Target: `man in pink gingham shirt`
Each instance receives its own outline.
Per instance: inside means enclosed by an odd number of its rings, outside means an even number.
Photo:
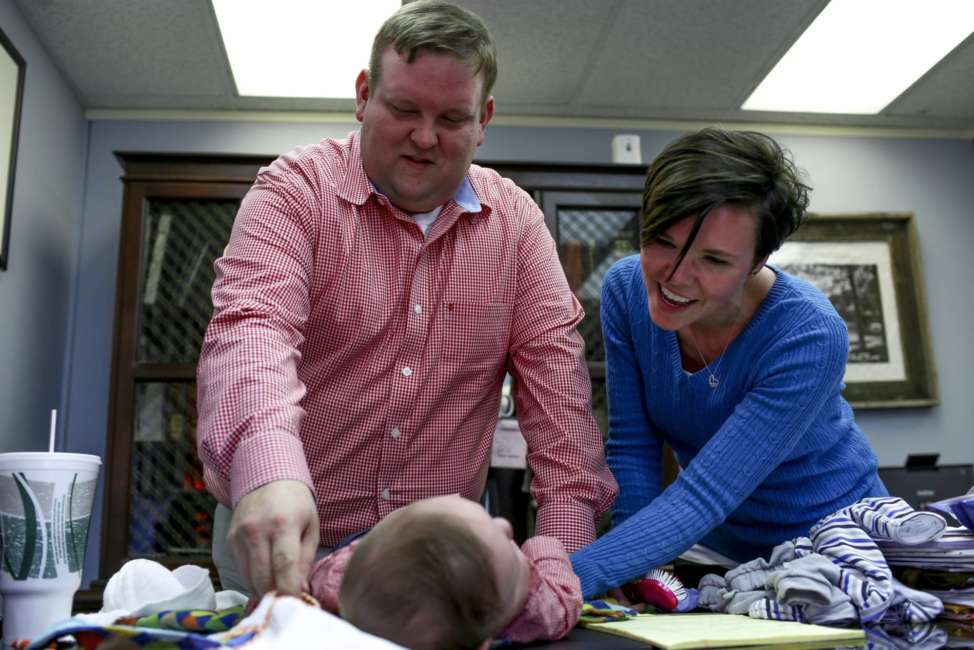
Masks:
[[[557,537],[570,553],[593,540],[597,518],[608,508],[618,489],[604,462],[601,437],[590,412],[590,384],[576,327],[584,314],[568,287],[540,209],[513,183],[470,163],[494,110],[490,90],[497,75],[493,42],[482,21],[465,10],[437,1],[408,3],[388,19],[376,38],[369,67],[355,80],[359,133],[294,150],[262,169],[240,208],[213,287],[214,313],[202,348],[198,372],[199,448],[208,487],[221,503],[214,529],[214,558],[225,584],[260,594],[271,589],[299,592],[320,544],[329,549],[348,535],[364,531],[398,507],[430,496],[455,493],[476,501],[484,490],[503,374],[512,372],[538,507],[537,533]]]

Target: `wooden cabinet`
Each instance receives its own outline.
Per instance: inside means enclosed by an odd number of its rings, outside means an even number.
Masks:
[[[213,263],[225,246],[241,198],[250,186],[260,165],[268,162],[264,158],[118,154],[124,170],[123,214],[117,288],[111,401],[107,447],[105,510],[101,566],[102,577],[109,577],[129,558],[150,558],[170,566],[192,563],[209,566],[210,529],[214,501],[204,488],[196,452],[196,359],[211,312],[210,290],[213,280]]]
[[[213,279],[213,264],[227,241],[239,203],[268,157],[122,154],[124,200],[117,290],[113,368],[106,468],[106,495],[101,570],[103,578],[112,575],[128,558],[150,558],[170,566],[192,563],[209,566],[210,529],[214,501],[205,490],[196,453],[196,362],[202,338],[211,313],[210,290]],[[572,287],[587,312],[582,328],[592,375],[596,416],[605,432],[604,368],[598,312],[601,281],[612,261],[636,251],[643,170],[634,166],[589,166],[486,163],[528,190],[544,211]],[[506,476],[505,489],[520,490],[520,483]]]

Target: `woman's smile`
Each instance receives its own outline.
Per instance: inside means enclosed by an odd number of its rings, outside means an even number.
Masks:
[[[687,297],[685,297],[669,290],[661,284],[659,286],[661,293],[661,301],[665,306],[669,306],[675,308],[684,308],[697,300]]]

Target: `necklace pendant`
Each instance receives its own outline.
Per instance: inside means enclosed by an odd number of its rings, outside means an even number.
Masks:
[[[719,384],[719,380],[718,379],[715,375],[711,374],[710,373],[708,382],[711,389],[715,389],[717,388]]]

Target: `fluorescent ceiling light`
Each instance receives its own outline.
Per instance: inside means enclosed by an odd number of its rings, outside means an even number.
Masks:
[[[974,0],[832,0],[788,51],[741,107],[745,110],[783,111],[827,113],[877,114],[974,31]]]
[[[357,74],[368,65],[369,54],[374,36],[385,19],[401,6],[400,0],[273,0],[212,0],[215,13],[238,92],[242,96],[354,98],[354,84]]]

